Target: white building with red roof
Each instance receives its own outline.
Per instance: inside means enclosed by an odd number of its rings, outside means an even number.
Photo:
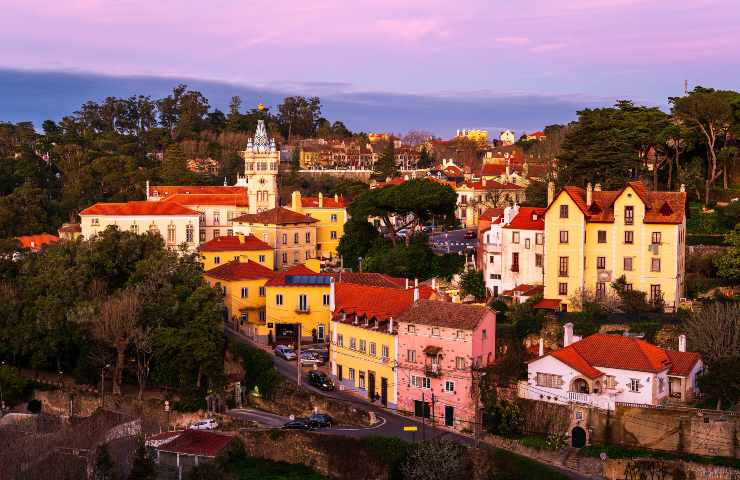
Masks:
[[[679,340],[679,350],[669,350],[658,347],[640,339],[628,336],[604,334],[595,334],[582,339],[573,335],[573,325],[569,323],[565,325],[564,347],[542,356],[528,363],[528,379],[519,383],[519,395],[524,398],[563,404],[579,404],[614,410],[617,402],[653,406],[666,404],[669,400],[684,402],[692,399],[696,391],[696,377],[704,366],[697,352],[686,352],[686,338],[682,335]]]

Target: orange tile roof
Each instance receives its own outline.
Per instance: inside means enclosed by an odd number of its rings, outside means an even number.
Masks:
[[[504,213],[504,208],[487,208],[479,217],[479,219],[492,221],[493,219],[498,217],[502,217]]]
[[[544,287],[541,285],[537,285],[521,284],[512,289],[503,291],[502,294],[504,296],[514,296],[515,293],[518,293],[523,296],[531,296],[536,295],[543,292]]]
[[[161,200],[168,202],[173,201],[185,205],[222,205],[242,207],[248,206],[248,197],[245,189],[243,193],[233,194],[205,194],[201,193],[193,194],[185,194],[179,193],[167,196]]]
[[[180,194],[246,194],[247,190],[247,187],[241,186],[150,186],[149,188],[150,196],[166,197],[171,195]]]
[[[346,204],[343,196],[340,196],[336,199],[333,197],[326,196],[328,197],[323,197],[322,204],[323,202],[323,208],[345,208]],[[302,206],[306,208],[318,208],[318,197],[302,197],[301,200]]]
[[[544,208],[524,207],[520,207],[518,213],[511,221],[508,225],[504,226],[504,228],[526,230],[544,230],[544,216],[546,209]]]
[[[272,250],[271,246],[261,240],[250,234],[245,236],[221,236],[199,245],[199,251],[240,251],[263,250]]]
[[[414,303],[414,288],[405,289],[380,287],[345,283],[340,283],[335,285],[335,315],[340,312],[350,315],[363,316],[384,320],[390,317],[397,317],[409,309]],[[420,298],[428,298],[434,294],[430,287],[419,287]]]
[[[287,270],[274,273],[270,280],[269,279],[265,286],[305,286],[309,284],[287,283],[285,277],[292,276],[327,277],[329,277],[329,274],[318,273],[310,269],[303,264],[299,264],[290,268]],[[314,286],[326,288],[329,286],[328,285],[318,284],[312,284],[308,286]]]
[[[672,350],[664,350],[668,356],[671,363],[671,367],[668,373],[669,375],[684,376],[688,376],[700,358],[699,354],[695,352],[683,352]]]
[[[297,213],[282,207],[277,207],[272,209],[255,214],[246,214],[235,218],[231,221],[246,223],[273,224],[281,225],[288,224],[313,223],[318,221],[309,215]]]
[[[406,279],[402,278],[393,277],[385,274],[372,272],[333,272],[328,274],[334,278],[337,283],[355,284],[375,287],[396,288],[402,289],[406,287]]]
[[[16,237],[22,249],[29,249],[33,251],[39,251],[42,246],[52,243],[58,242],[60,238],[51,234],[44,233],[40,234],[23,236]]]
[[[268,279],[275,275],[274,271],[252,260],[245,261],[247,262],[233,261],[217,266],[203,273],[207,276],[221,280],[234,281],[260,279]]]
[[[483,306],[458,304],[432,300],[420,300],[414,304],[412,308],[408,310],[399,317],[397,321],[415,324],[420,324],[467,330],[474,330],[488,312],[493,315],[494,312]]]
[[[124,203],[97,203],[81,211],[79,215],[116,215],[123,216],[140,215],[163,216],[199,216],[198,212],[192,210],[174,202],[131,201]]]
[[[560,308],[561,300],[557,299],[548,299],[544,298],[534,305],[534,308],[538,309],[559,310]]]
[[[209,457],[214,457],[232,441],[233,436],[209,431],[188,429],[182,432],[183,433],[170,441],[157,447],[157,450],[176,453]]]

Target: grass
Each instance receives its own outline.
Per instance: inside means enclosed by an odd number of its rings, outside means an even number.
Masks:
[[[228,472],[232,474],[236,479],[243,480],[250,480],[254,479],[267,480],[326,480],[329,478],[315,472],[306,466],[281,462],[276,462],[264,459],[250,458],[235,461],[228,465]]]
[[[652,450],[637,448],[631,448],[613,445],[593,445],[582,448],[580,451],[583,456],[597,457],[604,451],[609,458],[628,458],[641,457],[658,458],[668,460],[681,460],[710,465],[718,465],[736,468],[740,468],[740,459],[713,456],[713,457],[684,453],[677,453]]]
[[[567,480],[567,476],[547,466],[530,459],[512,453],[501,449],[495,449],[492,453],[492,459],[496,469],[496,474],[494,478],[501,480],[528,478],[540,480]]]
[[[526,435],[519,437],[515,437],[522,445],[539,450],[543,450],[547,449],[546,444],[546,439],[544,436],[534,435]]]

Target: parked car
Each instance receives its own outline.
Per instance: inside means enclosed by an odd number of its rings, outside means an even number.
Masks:
[[[477,232],[474,230],[467,230],[464,235],[464,239],[473,239],[477,238]]]
[[[406,237],[408,234],[409,236],[410,231],[407,227],[396,232],[399,237]]]
[[[321,390],[329,391],[333,391],[335,387],[333,382],[324,372],[318,371],[310,371],[307,376],[307,380],[309,384]]]
[[[275,347],[275,355],[282,358],[286,360],[295,360],[297,356],[295,352],[290,348],[284,345],[279,345]]]
[[[319,365],[323,363],[320,358],[313,353],[309,351],[301,351],[301,357],[300,361],[301,365]]]
[[[282,428],[285,429],[312,430],[313,430],[313,427],[308,419],[302,418],[297,418],[284,424]]]
[[[195,430],[213,430],[218,427],[218,423],[213,419],[202,419],[204,420],[197,421],[191,424],[188,428]]]
[[[310,416],[309,419],[309,424],[314,428],[331,428],[333,423],[333,419],[327,414],[321,414],[317,413]]]
[[[328,349],[324,348],[312,348],[310,349],[306,349],[306,351],[311,353],[318,358],[324,363],[328,362],[329,358],[329,353]]]

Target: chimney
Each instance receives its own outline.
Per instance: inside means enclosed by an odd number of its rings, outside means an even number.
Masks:
[[[434,277],[432,279],[432,288],[435,292],[437,289],[437,279],[438,278]]]
[[[555,194],[555,185],[553,181],[549,181],[547,187],[547,202],[548,206],[553,202]]]
[[[338,203],[339,201],[339,196],[336,192],[334,196],[334,201]]]
[[[544,355],[544,338],[542,337],[540,337],[539,341],[539,345],[538,356],[541,357]]]
[[[569,322],[564,325],[564,347],[568,347],[569,345],[573,343],[573,323]]]
[[[323,208],[323,195],[320,191],[318,194],[318,206],[319,208]]]
[[[409,287],[409,279],[407,278],[403,279],[405,280],[405,289],[408,289]]]
[[[593,189],[591,184],[590,181],[587,185],[586,192],[586,203],[587,207],[590,207],[592,203],[593,195]]]
[[[594,187],[593,191],[598,191],[598,192],[602,191],[602,188],[600,183],[596,183]]]
[[[149,200],[150,194],[150,184],[149,180],[146,180],[146,199]]]
[[[331,278],[330,283],[330,311],[334,312],[336,307],[335,302],[335,285],[334,278]]]
[[[414,287],[417,288],[418,288],[418,278],[415,278],[414,281]]]
[[[678,338],[678,351],[682,352],[686,352],[687,340],[687,338],[685,334],[681,334]]]
[[[302,209],[302,200],[300,191],[293,191],[291,197],[291,209],[292,211],[300,213]]]
[[[686,191],[685,186],[686,185],[682,184],[681,183],[679,191],[681,192],[685,192]]]
[[[393,332],[393,328],[394,322],[393,317],[389,317],[388,332],[391,333]]]
[[[510,160],[508,157],[506,160],[505,174],[507,181],[510,175]]]
[[[414,303],[418,302],[420,298],[419,288],[415,286],[413,294],[413,299]]]

